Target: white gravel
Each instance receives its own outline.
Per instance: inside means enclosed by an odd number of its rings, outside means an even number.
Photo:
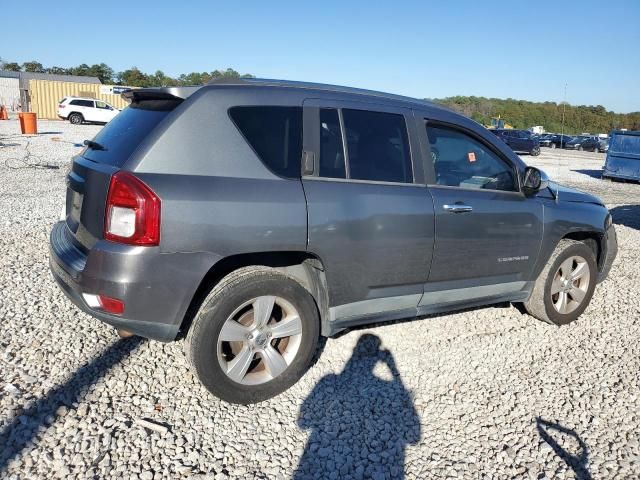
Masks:
[[[55,285],[48,271],[48,234],[64,202],[64,176],[76,143],[93,136],[101,127],[39,121],[40,135],[29,140],[32,159],[59,165],[61,169],[8,169],[4,161],[24,156],[25,137],[19,137],[17,122],[0,120],[0,190],[0,476],[11,478],[307,478],[471,478],[638,478],[640,474],[640,264],[640,184],[606,183],[594,177],[604,161],[603,154],[558,152],[545,149],[541,156],[523,159],[543,168],[556,180],[600,195],[614,211],[621,251],[607,281],[597,286],[593,302],[578,322],[558,329],[522,315],[515,308],[488,308],[359,330],[328,340],[321,357],[298,384],[283,395],[263,404],[247,407],[225,404],[208,394],[189,371],[180,344],[117,339],[112,329],[76,310]],[[69,143],[51,141],[58,136]]]

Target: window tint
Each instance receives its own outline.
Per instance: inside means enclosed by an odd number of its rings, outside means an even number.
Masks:
[[[84,107],[94,107],[94,102],[89,100],[73,100],[69,103],[72,105],[74,105]]]
[[[411,163],[406,126],[403,115],[358,110],[344,109],[342,111],[348,151],[349,177],[353,179],[394,182],[413,182]]]
[[[320,150],[319,173],[319,177],[338,178],[346,178],[344,151],[339,119],[338,112],[336,109],[320,109]]]
[[[443,185],[470,188],[513,191],[518,189],[512,168],[484,145],[470,136],[457,130],[444,127],[427,126],[427,133],[431,147],[431,152],[436,174],[436,184]]]
[[[245,138],[265,165],[278,175],[291,178],[300,178],[302,147],[302,107],[269,107],[257,106],[255,107],[234,107],[229,110],[230,116]]]
[[[149,99],[131,104],[100,130],[94,139],[94,141],[104,146],[106,150],[85,149],[83,156],[98,163],[104,163],[119,167],[123,165],[134,151],[147,136],[181,101],[167,100],[153,100]]]
[[[109,106],[104,102],[100,101],[96,101],[96,107],[102,109],[109,109]]]

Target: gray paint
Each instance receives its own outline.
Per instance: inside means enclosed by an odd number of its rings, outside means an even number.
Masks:
[[[615,236],[607,224],[608,211],[594,197],[564,189],[556,200],[549,190],[528,198],[521,194],[436,187],[424,120],[450,123],[469,131],[513,165],[519,179],[526,166],[509,148],[478,124],[444,108],[408,98],[348,88],[286,82],[250,80],[214,83],[200,88],[149,89],[136,91],[142,96],[159,92],[185,99],[135,150],[123,167],[145,181],[163,200],[160,247],[127,247],[102,240],[106,193],[114,168],[76,157],[68,178],[67,220],[53,228],[51,244],[52,271],[63,289],[77,305],[106,322],[152,338],[169,341],[176,336],[192,298],[207,272],[225,258],[247,253],[298,252],[320,259],[306,261],[303,268],[282,266],[282,271],[294,277],[314,295],[322,316],[322,334],[329,335],[351,325],[500,302],[526,300],[533,282],[563,235],[581,233],[596,234],[607,256],[601,263],[602,278],[615,254]],[[228,108],[237,105],[273,105],[304,106],[304,149],[319,152],[318,108],[327,104],[401,113],[407,121],[414,173],[414,184],[329,180],[311,176],[293,180],[280,178],[261,163],[227,115]],[[91,311],[80,297],[82,291],[109,295],[126,301],[125,315],[121,318]],[[458,201],[473,205],[473,212],[458,214],[443,211],[442,205]]]

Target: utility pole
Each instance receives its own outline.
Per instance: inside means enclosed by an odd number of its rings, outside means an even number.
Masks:
[[[563,106],[562,114],[561,135],[561,141],[560,145],[562,149],[563,148],[564,136],[564,123],[565,119],[566,101],[567,87],[567,83],[565,83],[564,91]]]

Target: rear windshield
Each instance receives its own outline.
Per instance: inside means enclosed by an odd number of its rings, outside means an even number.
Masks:
[[[100,163],[121,167],[150,132],[179,104],[182,100],[145,100],[132,104],[114,117],[96,136],[93,141],[103,146],[106,150],[87,148],[82,156],[88,159]]]

